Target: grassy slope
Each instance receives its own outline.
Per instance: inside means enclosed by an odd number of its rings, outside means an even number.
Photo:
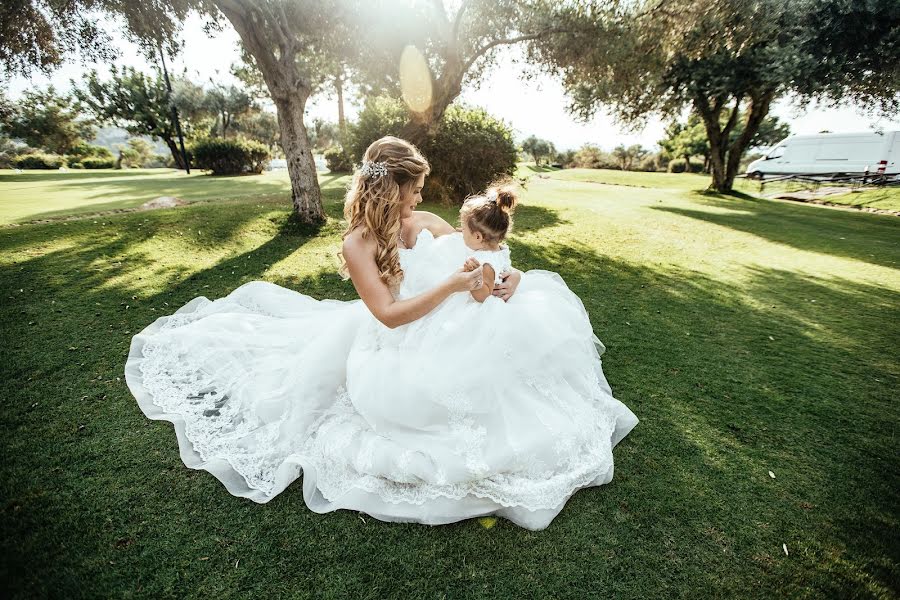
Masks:
[[[516,266],[557,270],[585,302],[598,336],[609,346],[603,364],[615,392],[643,421],[616,450],[616,477],[610,486],[578,492],[545,532],[526,532],[503,521],[489,530],[472,521],[437,528],[383,523],[345,511],[319,516],[305,509],[298,482],[265,507],[231,497],[211,475],[183,468],[170,425],[144,419],[121,377],[131,335],[199,294],[219,298],[246,280],[264,279],[319,297],[355,298],[352,286],[335,275],[342,179],[325,187],[331,221],[315,236],[286,224],[286,198],[269,196],[221,206],[213,202],[174,209],[0,230],[2,438],[6,464],[0,483],[4,512],[0,574],[14,595],[120,596],[269,595],[480,597],[691,596],[769,597],[778,595],[891,597],[899,591],[896,451],[900,284],[900,222],[896,218],[772,202],[721,198],[689,191],[680,183],[667,189],[585,183],[567,170],[530,182],[511,243]],[[450,220],[452,211],[431,207]]]
[[[831,203],[856,207],[864,207],[895,211],[900,211],[900,186],[895,186],[891,188],[874,189],[827,197],[824,199]]]

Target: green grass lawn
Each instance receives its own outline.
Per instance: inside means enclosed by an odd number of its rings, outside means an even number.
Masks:
[[[137,170],[95,170],[59,172],[28,171],[18,174],[11,170],[0,170],[0,225],[54,218],[82,213],[93,213],[134,208],[159,196],[176,196],[188,202],[223,198],[281,196],[291,189],[286,170],[266,172],[260,175],[212,177],[197,171],[188,176],[181,171],[169,169],[141,169]],[[326,174],[321,177],[324,185],[339,176]]]
[[[0,228],[0,377],[3,455],[2,577],[8,597],[282,596],[476,598],[860,597],[893,598],[900,593],[898,429],[900,362],[900,220],[894,217],[779,202],[702,194],[707,179],[686,175],[561,171],[531,172],[529,181],[510,243],[515,266],[557,271],[584,301],[597,334],[608,347],[603,366],[615,393],[642,421],[616,449],[616,474],[612,484],[578,492],[547,531],[528,532],[503,521],[488,529],[475,520],[439,527],[384,523],[346,511],[318,516],[304,507],[299,481],[266,506],[233,497],[208,473],[188,470],[181,462],[171,424],[146,420],[124,383],[123,368],[132,335],[198,295],[219,298],[244,282],[262,278],[319,298],[355,299],[354,287],[336,274],[343,178],[323,179],[329,221],[318,233],[290,225],[285,181],[276,177],[220,179],[160,173],[59,174],[0,182],[5,222],[43,218],[54,211],[124,207],[163,193],[210,201],[178,208]],[[6,205],[8,185],[21,187],[14,210]],[[456,211],[431,206],[449,220]]]

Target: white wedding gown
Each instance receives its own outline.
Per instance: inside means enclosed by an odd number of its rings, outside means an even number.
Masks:
[[[528,271],[508,304],[492,296],[480,305],[467,294],[454,294],[427,316],[391,330],[376,320],[361,301],[318,300],[270,283],[254,280],[219,300],[194,299],[171,316],[162,317],[133,338],[125,372],[128,385],[146,416],[174,423],[182,459],[188,467],[207,470],[223,482],[229,492],[264,504],[302,475],[304,500],[311,510],[322,513],[338,509],[360,510],[381,520],[441,524],[494,513],[529,529],[546,528],[576,490],[609,482],[613,475],[612,449],[638,422],[634,414],[612,395],[601,369],[599,347],[582,303],[554,272]],[[415,295],[443,280],[470,255],[489,262],[509,262],[508,250],[486,256],[466,249],[459,234],[436,238],[424,229],[412,249],[399,251],[404,277],[399,297]]]

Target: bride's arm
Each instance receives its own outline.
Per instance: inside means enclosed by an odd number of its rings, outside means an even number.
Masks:
[[[405,300],[396,300],[381,277],[375,259],[375,245],[365,240],[351,236],[344,240],[342,253],[347,265],[350,277],[361,299],[376,318],[389,328],[393,328],[412,322],[426,315],[453,293],[475,289],[482,278],[482,268],[467,272],[461,269],[431,290]]]
[[[497,297],[501,298],[502,300],[507,301],[513,296],[521,280],[522,272],[511,266],[508,270],[501,273],[502,283],[495,285],[492,294]]]
[[[441,217],[435,214],[425,211],[417,211],[417,215],[421,215],[423,226],[431,231],[432,234],[436,237],[453,233],[458,231]]]

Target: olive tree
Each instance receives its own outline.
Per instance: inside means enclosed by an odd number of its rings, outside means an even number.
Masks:
[[[675,118],[689,106],[702,120],[708,141],[713,190],[730,192],[744,151],[751,145],[775,100],[790,94],[804,102],[816,99],[833,102],[851,99],[888,114],[897,114],[900,103],[900,4],[893,0],[868,0],[861,2],[834,0],[655,0],[617,3],[614,11],[599,13],[592,3],[566,5],[573,23],[572,34],[531,41],[530,56],[561,76],[571,98],[571,112],[587,119],[602,107],[610,108],[624,122],[639,125],[651,114]]]

